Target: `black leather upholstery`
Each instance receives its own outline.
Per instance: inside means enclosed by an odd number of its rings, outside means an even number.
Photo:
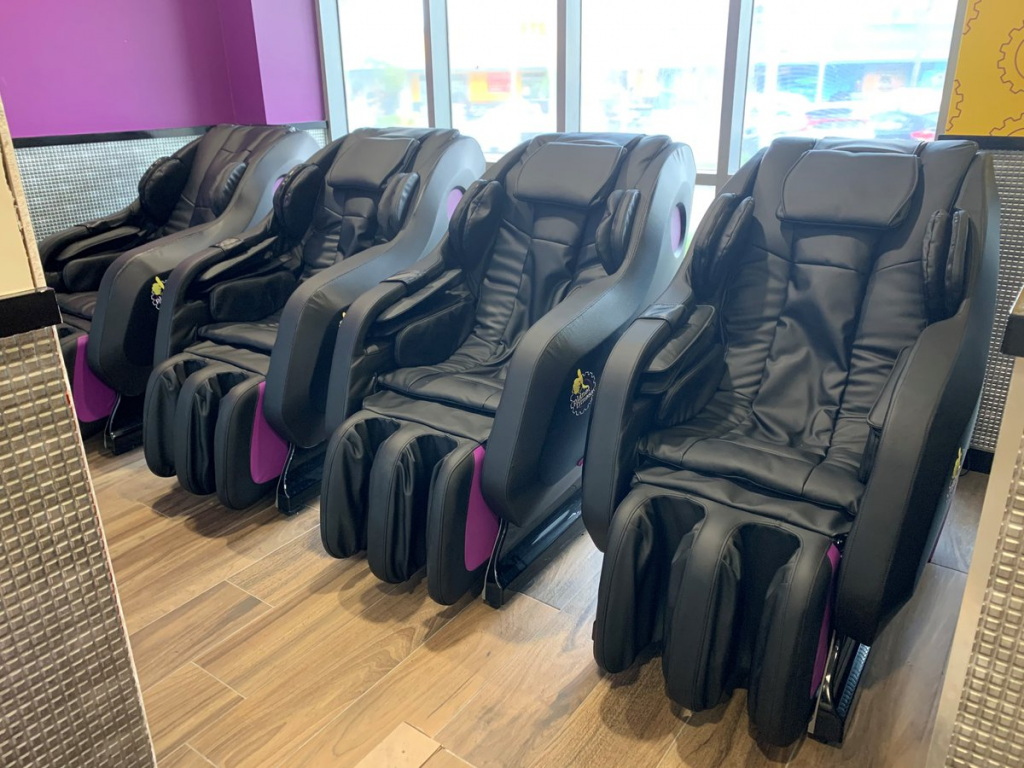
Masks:
[[[661,639],[668,694],[693,711],[713,706],[734,687],[748,687],[750,717],[771,743],[789,744],[805,729],[815,698],[830,627],[867,645],[909,595],[950,497],[982,380],[986,340],[992,321],[997,254],[991,163],[972,142],[887,143],[780,139],[740,170],[709,210],[696,235],[687,269],[654,308],[628,330],[607,364],[617,375],[597,395],[584,479],[584,520],[605,557],[595,635],[596,658],[608,670],[624,669],[650,643]],[[893,445],[902,446],[902,475],[890,464]],[[950,234],[951,220],[958,219],[959,247]]]
[[[478,145],[450,130],[416,129],[364,129],[337,140],[288,173],[274,192],[273,214],[253,230],[192,256],[170,275],[157,335],[156,367],[147,389],[143,438],[150,467],[161,476],[176,473],[188,489],[201,494],[217,491],[228,506],[246,506],[268,491],[277,477],[256,481],[249,471],[234,471],[250,457],[254,414],[271,421],[278,440],[292,442],[322,429],[328,359],[339,321],[354,296],[421,256],[435,243],[447,221],[443,203],[451,189],[469,183],[484,167]]]
[[[108,217],[76,226],[49,237],[39,247],[48,283],[57,289],[59,302],[72,327],[90,332],[88,359],[91,370],[104,384],[125,395],[139,394],[150,366],[160,288],[154,289],[154,278],[166,275],[182,258],[226,236],[236,234],[266,213],[270,199],[263,188],[308,151],[313,140],[286,127],[216,126],[171,156],[156,160],[139,181],[137,198],[128,207]]]
[[[320,526],[327,551],[343,557],[365,548],[372,571],[387,581],[402,581],[426,564],[429,593],[439,602],[452,603],[469,589],[490,555],[499,522],[512,528],[508,542],[526,534],[577,490],[590,405],[605,355],[622,328],[668,283],[680,263],[670,238],[672,212],[688,209],[695,177],[691,152],[666,138],[618,134],[543,135],[510,152],[469,188],[453,214],[447,237],[433,253],[354,302],[340,328],[331,375],[327,418],[334,431],[325,463]]]

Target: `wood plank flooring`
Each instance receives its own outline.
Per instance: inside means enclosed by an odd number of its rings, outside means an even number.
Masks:
[[[175,480],[152,477],[139,452],[109,458],[93,438],[88,445],[102,518],[161,768],[211,766],[394,766],[398,768],[482,768],[489,766],[647,766],[705,768],[716,766],[917,766],[923,763],[984,489],[985,475],[968,474],[962,482],[951,518],[912,602],[901,612],[874,646],[846,745],[840,751],[806,739],[783,751],[764,746],[751,735],[743,690],[712,711],[692,715],[666,699],[658,656],[618,676],[601,673],[593,661],[590,635],[602,557],[582,532],[499,612],[471,598],[447,608],[430,602],[422,580],[391,587],[373,578],[364,559],[334,560],[321,551],[316,508],[286,518],[267,503],[237,513],[181,491]]]

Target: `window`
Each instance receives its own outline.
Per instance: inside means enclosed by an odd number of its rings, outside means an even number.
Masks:
[[[410,126],[426,126],[429,122],[425,73],[425,55],[423,5],[422,0],[337,0],[341,38],[347,114],[350,128],[403,125]]]
[[[725,0],[701,4],[671,0],[630,0],[628,13],[622,13],[622,0],[582,0],[581,130],[665,133],[692,146],[699,171],[716,171],[721,115],[726,33],[729,5]]]
[[[496,159],[520,143],[538,134],[556,130],[556,28],[556,0],[448,0],[448,24],[453,126],[478,140],[488,159]]]
[[[955,24],[957,0],[860,0],[837,7],[819,0],[755,0],[754,4],[741,157],[744,161],[777,136],[931,139],[935,137],[952,32]]]

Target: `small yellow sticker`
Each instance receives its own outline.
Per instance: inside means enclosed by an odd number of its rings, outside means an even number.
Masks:
[[[166,284],[164,282],[158,275],[154,281],[151,291],[154,296],[161,296]]]
[[[958,453],[957,457],[955,461],[952,476],[955,480],[959,475],[962,464],[962,447],[958,449]]]

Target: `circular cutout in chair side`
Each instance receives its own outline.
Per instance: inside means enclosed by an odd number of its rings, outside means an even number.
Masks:
[[[590,371],[577,370],[577,374],[572,383],[569,401],[570,411],[576,416],[582,416],[590,409],[596,392],[597,380],[594,374]]]

